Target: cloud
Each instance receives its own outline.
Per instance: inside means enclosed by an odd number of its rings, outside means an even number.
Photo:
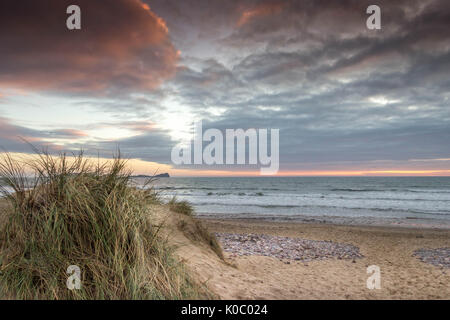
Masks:
[[[113,151],[119,149],[124,157],[134,159],[138,159],[150,162],[157,162],[167,164],[171,163],[170,157],[171,153],[171,149],[174,144],[168,131],[157,127],[152,123],[141,121],[123,121],[114,123],[98,123],[93,129],[105,128],[114,130],[121,129],[129,130],[133,135],[124,138],[106,139],[101,139],[97,138],[79,142],[73,141],[70,143],[65,144],[65,149],[73,151],[83,149],[87,155],[95,155],[99,154],[103,157],[110,157]]]
[[[9,152],[30,152],[31,150],[30,146],[25,142],[28,142],[39,147],[46,147],[50,150],[54,151],[59,149],[59,147],[50,143],[45,143],[43,139],[45,133],[35,130],[13,124],[9,119],[0,116],[0,148]]]
[[[81,8],[82,30],[67,30],[66,25],[66,8],[74,2],[67,0],[52,1],[48,0],[39,1],[29,0],[17,1],[5,0],[0,3],[0,37],[1,41],[0,60],[0,85],[4,87],[24,88],[42,91],[106,94],[111,92],[151,90],[157,87],[164,81],[173,76],[178,59],[178,53],[170,40],[165,22],[140,0],[115,0],[106,4],[99,0],[78,0],[77,5]]]
[[[216,128],[280,128],[282,169],[325,167],[327,162],[344,163],[356,162],[379,168],[373,161],[383,160],[395,162],[394,166],[398,166],[415,157],[427,158],[448,158],[450,151],[445,141],[450,138],[450,115],[448,111],[450,80],[447,75],[450,70],[450,54],[448,26],[450,5],[442,1],[381,1],[383,29],[379,32],[366,30],[365,24],[368,1],[283,1],[284,8],[275,12],[263,11],[253,19],[245,20],[239,29],[232,21],[238,21],[249,8],[263,7],[268,2],[260,1],[247,6],[235,4],[236,10],[216,11],[227,16],[233,29],[220,39],[212,40],[214,47],[219,43],[220,50],[211,54],[203,53],[183,58],[185,65],[170,83],[172,91],[177,93],[179,104],[189,108],[197,119],[209,119],[208,126]],[[197,23],[193,19],[188,27],[195,28]],[[219,110],[216,114],[209,112],[211,108]],[[223,54],[234,59],[223,59]]]
[[[58,129],[60,130],[56,130],[49,132],[49,135],[53,138],[63,138],[68,139],[85,137],[88,135],[87,133],[80,130],[72,129]]]
[[[46,148],[50,153],[69,152],[77,152],[82,149],[87,156],[98,156],[108,158],[119,148],[123,156],[127,158],[163,163],[171,163],[170,159],[171,149],[174,144],[166,130],[155,128],[152,123],[141,121],[126,121],[114,123],[100,123],[94,127],[88,129],[107,128],[116,128],[132,130],[135,134],[129,138],[111,139],[99,139],[89,136],[87,132],[75,129],[66,129],[38,130],[32,129],[12,123],[10,119],[0,117],[0,149],[10,152],[29,153],[33,151],[28,142],[39,149]]]
[[[97,127],[108,132],[121,129],[130,137],[115,139],[99,139],[82,144],[76,141],[87,141],[81,135],[90,128],[78,127],[78,134],[67,129],[46,132],[32,131],[28,135],[51,140],[51,132],[69,149],[80,147],[105,151],[113,149],[118,145],[129,155],[140,159],[170,163],[170,148],[175,144],[173,131],[192,119],[205,121],[205,127],[226,128],[280,128],[280,157],[282,170],[340,169],[355,166],[369,169],[398,168],[415,166],[420,169],[443,167],[449,164],[426,159],[449,159],[450,119],[449,107],[450,99],[450,34],[448,30],[450,15],[449,1],[429,0],[380,0],[377,4],[382,8],[382,30],[367,30],[365,23],[368,16],[365,10],[372,2],[368,0],[347,0],[337,1],[313,0],[200,2],[196,0],[155,0],[146,2],[122,0],[101,8],[108,11],[97,21],[89,22],[90,10],[86,11],[83,26],[97,26],[95,37],[86,30],[83,36],[60,30],[61,36],[27,38],[29,43],[12,43],[17,48],[24,47],[17,56],[7,55],[9,46],[1,47],[0,55],[10,59],[8,64],[0,59],[0,68],[6,71],[0,77],[6,83],[27,84],[32,88],[43,88],[61,92],[85,92],[108,93],[108,98],[92,97],[77,101],[76,106],[90,106],[118,121],[98,120]],[[8,34],[2,27],[2,38],[11,41],[23,32],[17,24],[14,37],[3,37]],[[76,79],[80,71],[87,86],[78,86]],[[71,83],[64,73],[66,69],[76,78]],[[129,36],[137,29],[140,42]],[[66,11],[62,9],[62,21],[65,29]],[[91,64],[90,48],[95,48],[95,54]],[[143,74],[137,66],[141,60],[144,64]],[[56,77],[45,81],[45,72]],[[36,61],[30,63],[33,50],[36,54]],[[73,39],[53,43],[50,39]],[[133,17],[126,24],[121,17]],[[408,159],[424,159],[419,164]],[[110,22],[110,16],[116,16],[117,22]],[[148,50],[162,53],[146,55]],[[176,48],[182,52],[178,60]]]
[[[241,27],[246,24],[255,19],[266,16],[270,15],[274,15],[280,12],[284,8],[285,3],[281,2],[268,2],[266,3],[260,3],[250,8],[245,9],[242,13],[237,24],[238,27]]]

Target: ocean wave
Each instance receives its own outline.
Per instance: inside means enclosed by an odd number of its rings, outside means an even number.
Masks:
[[[260,192],[252,193],[238,192],[240,193],[222,192],[209,192],[205,195],[209,196],[213,196],[211,195],[218,196],[226,196],[230,195],[245,196],[264,196],[264,193]]]
[[[330,191],[336,191],[353,192],[371,192],[384,191],[386,190],[376,189],[361,189],[343,188],[332,188],[334,189],[330,189]]]
[[[364,210],[378,212],[401,212],[428,215],[426,214],[449,216],[450,214],[450,210],[432,211],[427,211],[414,209],[392,208],[378,208],[356,207],[339,206],[325,205],[277,205],[255,204],[237,204],[239,205],[232,204],[213,202],[205,202],[201,203],[194,203],[195,206],[224,206],[253,207],[270,209],[283,208],[289,209],[290,208],[309,208],[332,209],[357,210]]]
[[[163,186],[165,187],[158,186],[153,187],[157,190],[217,190],[217,188],[211,187],[198,187],[194,188],[190,187],[181,187]]]
[[[272,188],[256,187],[252,188],[246,187],[234,187],[236,186],[228,187],[204,187],[184,186],[154,186],[155,189],[160,190],[193,190],[191,191],[200,190],[218,190],[218,189],[226,191],[228,190],[233,191],[237,190],[254,191],[295,191],[298,189],[278,188]]]
[[[420,193],[437,194],[450,194],[450,191],[438,190],[429,190],[431,191],[425,190],[415,190],[407,189],[404,191],[414,193]]]
[[[348,196],[336,194],[300,194],[290,193],[288,194],[283,194],[283,196],[298,198],[315,199],[329,199],[352,200],[365,200],[388,201],[402,201],[409,202],[407,201],[426,202],[450,202],[450,199],[428,198],[415,198],[399,197],[399,195],[395,195],[394,197],[368,197]],[[275,198],[279,197],[281,195],[279,193],[275,194],[267,194],[260,192],[255,193],[241,192],[209,192],[205,194],[208,196],[246,196],[250,197],[257,196],[263,196]],[[195,195],[193,194],[183,194],[186,195]]]
[[[331,190],[329,191],[342,192],[394,192],[402,192],[419,193],[423,193],[434,194],[432,193],[441,194],[450,194],[450,191],[440,189],[436,190],[422,190],[418,189],[400,188],[391,188],[375,189],[365,188],[361,189],[347,188],[333,188],[328,190]]]
[[[300,195],[305,198],[316,199],[331,199],[352,200],[372,200],[393,201],[415,201],[442,202],[450,202],[450,199],[436,199],[414,198],[407,198],[391,197],[393,198],[385,197],[353,197],[337,196],[332,194],[314,195],[313,196],[304,194],[306,195]]]

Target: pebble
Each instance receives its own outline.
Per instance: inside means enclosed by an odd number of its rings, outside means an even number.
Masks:
[[[330,241],[321,241],[286,237],[255,234],[244,234],[216,233],[216,236],[222,246],[224,251],[236,255],[243,256],[256,255],[273,257],[282,260],[292,260],[306,262],[325,259],[335,258],[355,261],[355,259],[364,258],[360,252],[358,247],[350,244],[337,243]]]
[[[423,262],[442,268],[450,268],[450,248],[446,247],[448,248],[426,249],[424,248],[414,251],[413,255]]]

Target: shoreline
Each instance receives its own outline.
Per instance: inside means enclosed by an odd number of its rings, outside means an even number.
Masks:
[[[265,299],[450,299],[450,269],[423,262],[413,254],[417,250],[450,247],[450,230],[408,228],[392,226],[388,227],[376,226],[352,226],[290,222],[278,222],[243,219],[201,219],[210,232],[237,235],[247,235],[252,234],[272,236],[276,238],[285,237],[352,245],[359,249],[363,257],[351,260],[334,258],[319,259],[305,262],[255,254],[251,255],[240,255],[229,252],[224,248],[226,259],[246,276],[261,282],[257,291],[245,287],[239,288],[241,293],[230,298]],[[366,269],[372,265],[380,266],[381,274],[381,289],[371,290],[367,288],[367,280],[369,276]]]
[[[226,218],[198,215],[195,217],[205,222],[239,222],[251,224],[261,224],[300,225],[340,227],[345,227],[363,229],[361,228],[376,229],[408,230],[419,231],[435,231],[450,232],[450,225],[445,227],[430,227],[429,225],[419,226],[415,225],[399,224],[394,225],[392,224],[375,224],[353,223],[341,223],[315,219],[315,217],[311,219],[306,218],[304,219],[295,219],[263,218],[259,217],[251,218],[233,218],[235,217]]]

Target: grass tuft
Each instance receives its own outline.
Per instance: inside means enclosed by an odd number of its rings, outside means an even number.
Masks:
[[[185,201],[180,201],[173,197],[168,204],[171,211],[187,216],[186,218],[190,220],[189,223],[186,220],[182,219],[178,222],[178,228],[190,239],[201,243],[205,243],[223,260],[224,258],[222,249],[217,239],[214,234],[210,233],[203,225],[201,221],[194,218],[194,210],[192,206],[189,202]]]
[[[0,161],[1,191],[4,197],[0,213],[0,298],[5,297],[17,299],[193,299],[210,297],[209,293],[192,279],[182,264],[174,258],[171,246],[158,233],[159,227],[152,225],[152,205],[160,201],[152,190],[141,190],[131,187],[131,173],[126,166],[126,161],[120,158],[120,154],[110,162],[100,164],[85,158],[82,153],[68,157],[65,153],[53,157],[45,151],[36,151],[36,156],[31,160],[23,161],[12,158],[7,152]],[[67,268],[74,264],[81,269],[81,289],[69,290],[66,285],[68,277]]]
[[[187,216],[191,216],[192,217],[194,212],[193,208],[191,205],[188,201],[178,201],[175,195],[168,203],[170,210],[177,213],[183,214]]]

